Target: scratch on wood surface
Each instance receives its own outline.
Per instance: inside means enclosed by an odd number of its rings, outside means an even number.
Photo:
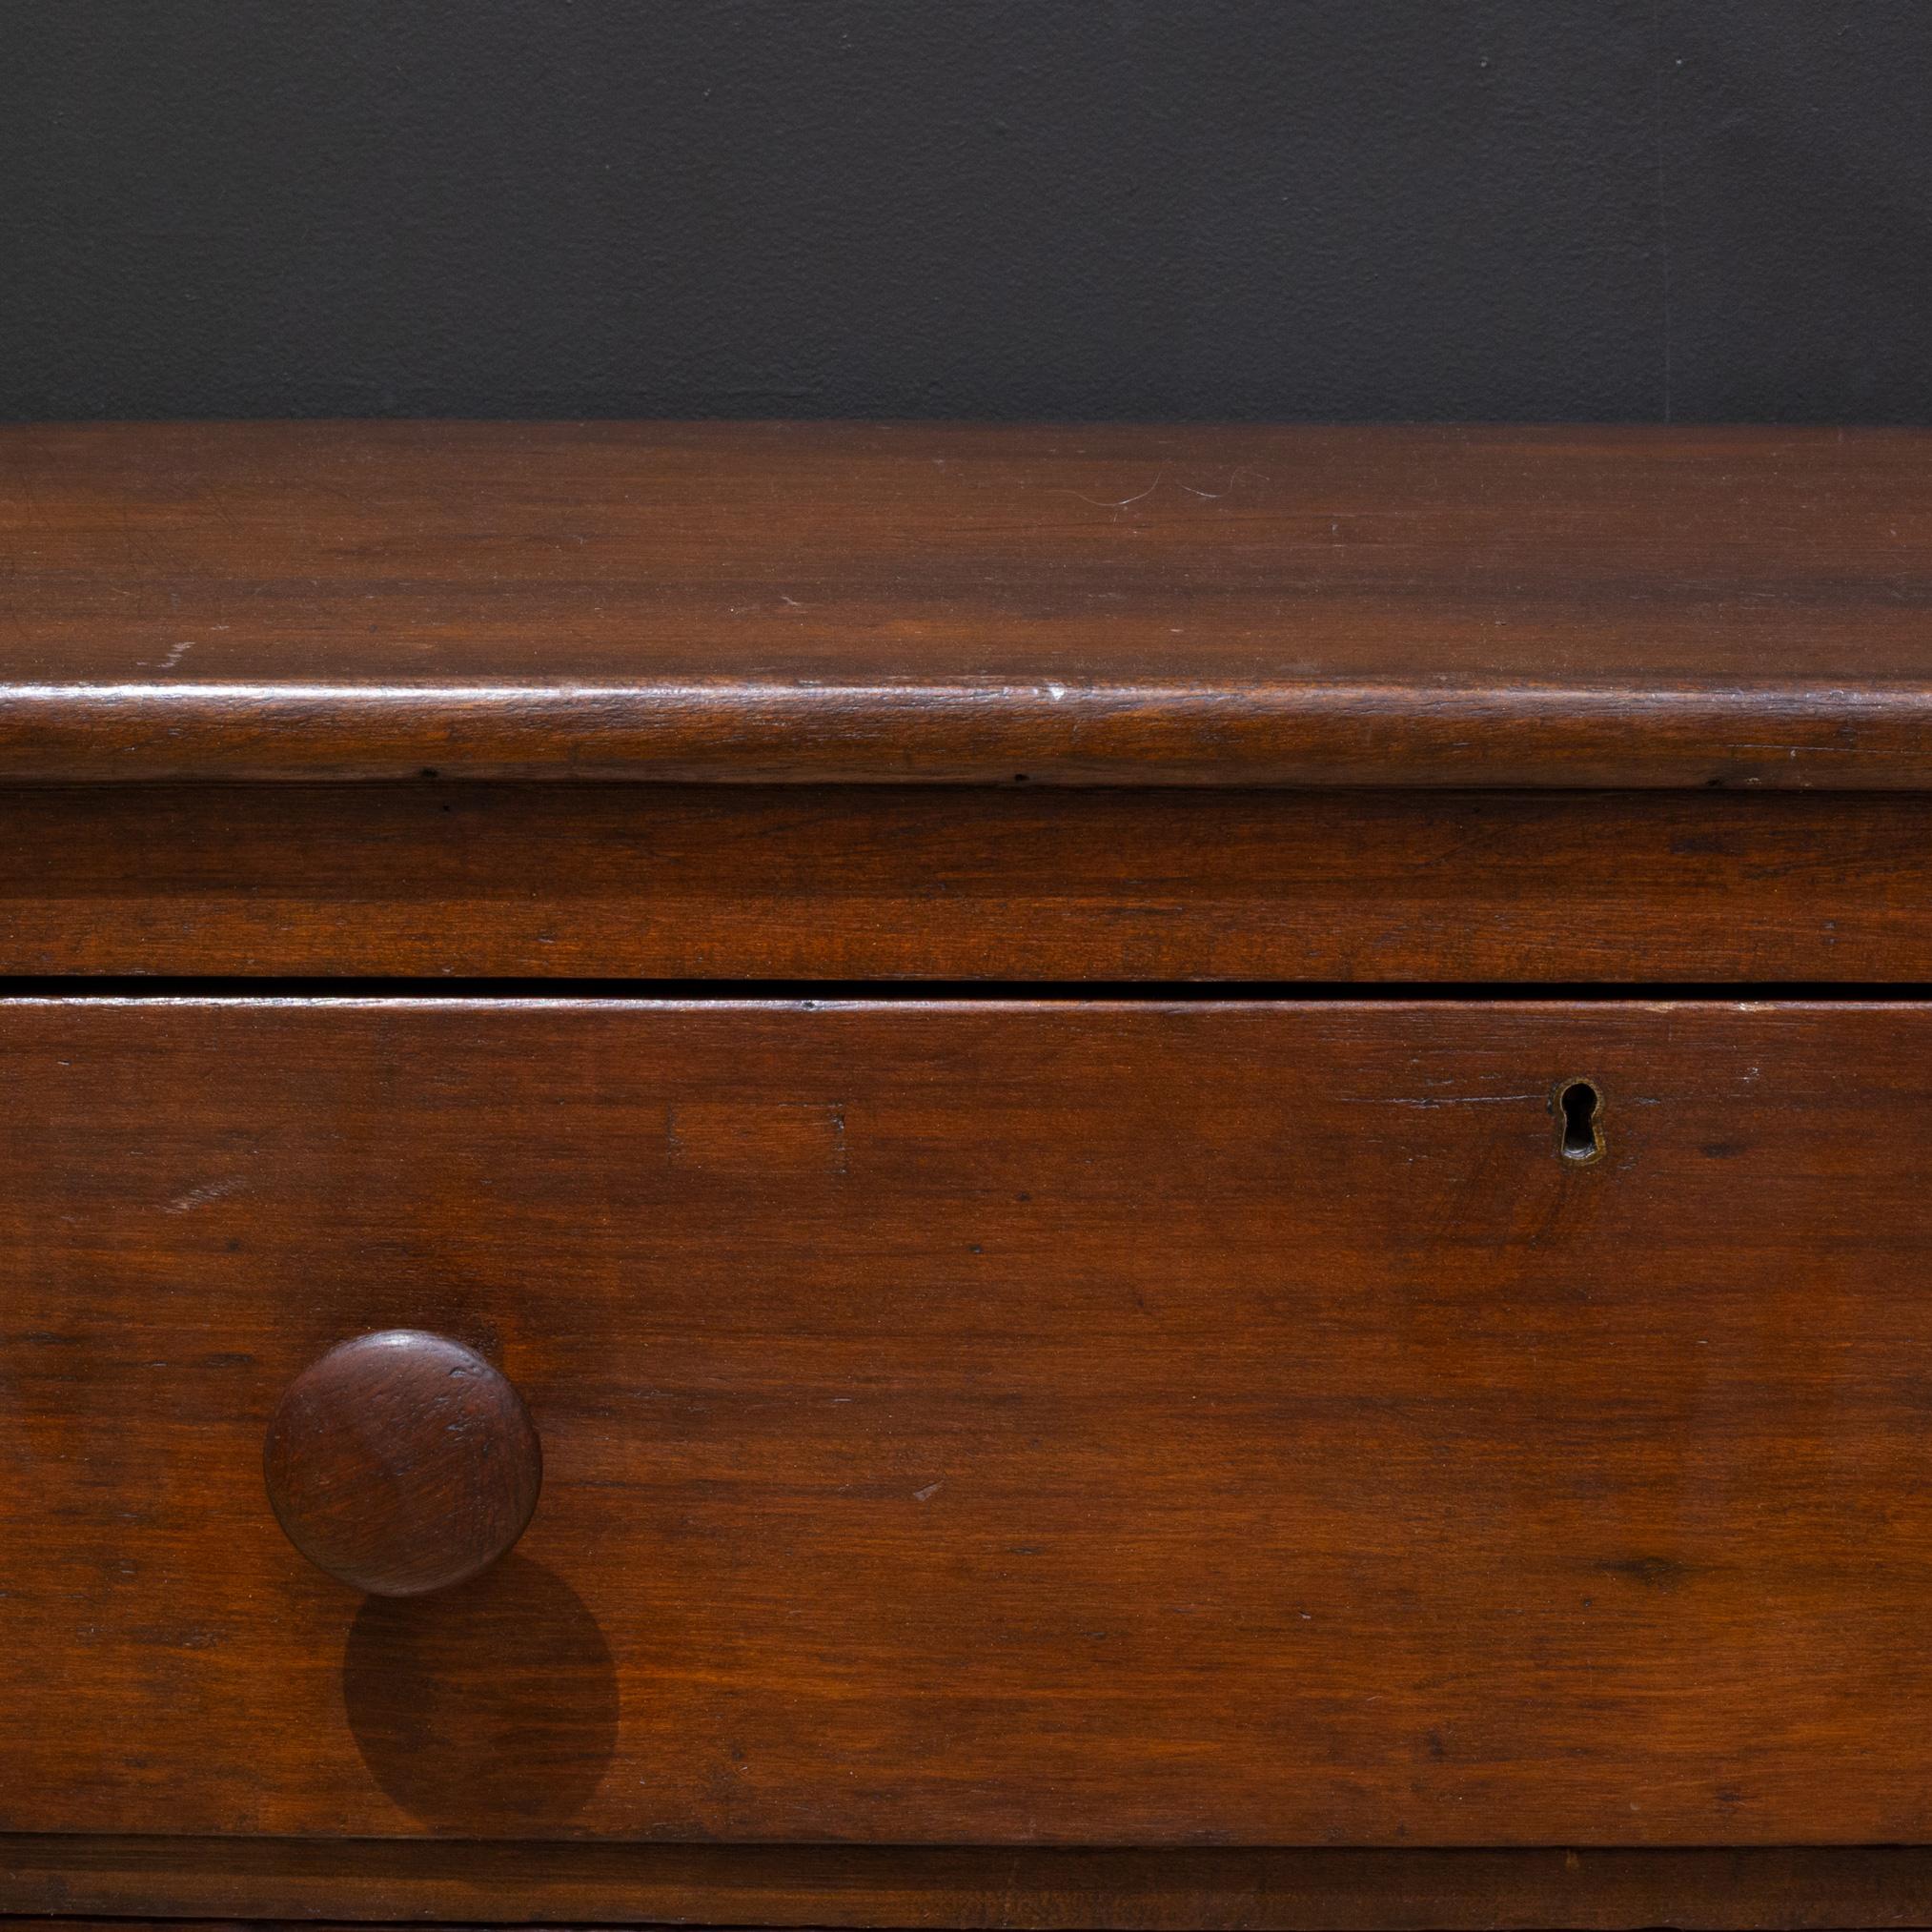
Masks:
[[[1402,1107],[1420,1109],[1433,1109],[1451,1107],[1519,1103],[1543,1098],[1532,1093],[1507,1093],[1503,1094],[1454,1095],[1414,1097],[1392,1096],[1339,1096],[1342,1104]]]
[[[184,1214],[235,1192],[246,1185],[246,1176],[236,1175],[193,1189],[165,1204],[163,1211],[174,1214]]]

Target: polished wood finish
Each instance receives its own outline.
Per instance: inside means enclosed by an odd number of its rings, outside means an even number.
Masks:
[[[254,423],[15,426],[0,430],[0,617],[9,643],[0,692],[0,781],[471,777],[1086,783],[1932,789],[1932,679],[1923,619],[1932,532],[1932,434],[1913,431],[702,424]]]
[[[1100,790],[1027,793],[961,787],[422,785],[39,788],[0,792],[0,972],[17,975],[424,976],[680,980],[1291,982],[1932,982],[1932,797],[1563,793],[1468,794]]]
[[[1810,1928],[1932,1927],[1932,1851],[1922,1847],[1633,1850],[1195,1849],[1137,1851],[855,1846],[600,1845],[596,1843],[0,1838],[0,1908],[65,1915],[56,1922],[78,1932],[71,1915],[96,1913],[372,1922],[720,1924],[730,1926],[987,1928],[987,1932],[1540,1932],[1556,1925],[1591,1932],[1637,1932],[1667,1925],[1692,1932],[1810,1932]]]
[[[763,1003],[46,999],[0,1007],[0,1289],[10,1415],[0,1496],[0,1820],[19,1831],[986,1843],[1733,1844],[1916,1842],[1932,1831],[1932,1524],[1921,1363],[1932,1351],[1932,1007],[1877,1002]],[[519,1551],[460,1591],[359,1605],[286,1546],[260,1494],[259,1433],[288,1379],[336,1337],[392,1325],[447,1332],[503,1365],[544,1433],[547,1495]],[[1576,1076],[1602,1093],[1603,1160],[1561,1157],[1551,1097]]]
[[[541,1489],[541,1449],[526,1407],[513,1385],[477,1352],[441,1335],[392,1329],[356,1337],[330,1350],[294,1380],[272,1415],[264,1447],[264,1476],[271,1507],[295,1547],[334,1578],[372,1595],[408,1598],[466,1582],[506,1554],[526,1528]]]
[[[1932,1926],[1932,1511],[1922,1364],[1932,1352],[1932,432],[263,423],[0,427],[0,1914],[132,1920],[1476,1932],[1475,1928]]]

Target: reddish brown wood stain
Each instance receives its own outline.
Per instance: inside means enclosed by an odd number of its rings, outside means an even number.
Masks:
[[[0,693],[0,780],[415,776],[1230,784],[1932,788],[1932,691],[1922,620],[1932,521],[1932,437],[1912,431],[702,424],[259,423],[15,426],[0,430],[0,615],[10,644]]]
[[[1811,431],[317,423],[0,428],[0,973],[57,987],[0,1007],[0,1913],[127,1919],[1427,1932],[1510,1928],[1932,1926],[1927,1395],[1932,937],[1932,664],[1925,646],[1932,434]],[[548,1463],[542,1509],[502,1561],[441,1595],[367,1597],[312,1568],[280,1535],[263,1485],[262,1434],[292,1378],[346,1337],[402,1326],[474,1351],[527,1394]],[[327,1476],[371,1412],[352,1400],[280,1476],[285,1515],[347,1535],[346,1576],[386,1587],[497,1547],[462,1512],[340,1509]],[[526,997],[546,977],[670,994],[702,982],[798,982],[811,1001]],[[1291,989],[1421,982],[1439,998],[1165,998],[1179,981]],[[493,998],[352,997],[374,977],[503,983]],[[83,998],[83,975],[177,975],[185,998]],[[1025,983],[1143,983],[1143,1001],[1027,1002]],[[1581,982],[1706,986],[1692,1003],[1555,996]],[[1748,985],[1900,990],[1900,1001],[1739,1000]],[[425,1415],[385,1383],[389,1471]],[[985,982],[979,1002],[922,999],[941,980]]]
[[[16,1002],[0,1016],[1,1157],[10,1409],[0,1560],[12,1640],[0,1662],[0,1814],[10,1830],[1073,1843],[1657,1844],[1912,1841],[1932,1823],[1923,1407],[1932,1010],[1909,1005],[1358,1003],[962,1006]],[[546,1500],[515,1556],[450,1596],[366,1607],[287,1547],[259,1488],[259,1432],[289,1376],[341,1336],[393,1324],[434,1328],[485,1349],[524,1391],[547,1446]],[[1579,1169],[1556,1152],[1551,1082],[1581,1072],[1604,1093],[1608,1157]]]
[[[411,1330],[387,1330],[351,1338],[327,1352],[293,1381],[272,1414],[264,1445],[264,1477],[271,1505],[293,1543],[322,1570],[356,1589],[382,1596],[412,1597],[464,1583],[502,1556],[521,1535],[538,1501],[541,1478],[541,1450],[525,1406],[509,1381],[476,1352],[444,1337]]]
[[[610,977],[624,979],[1387,981],[1886,982],[1932,979],[1932,799],[1921,796],[1062,790],[1026,794],[966,787],[420,785],[38,787],[0,791],[0,969],[10,973]]]

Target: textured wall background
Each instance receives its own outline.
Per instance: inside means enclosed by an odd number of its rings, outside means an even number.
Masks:
[[[1932,419],[1932,4],[1901,0],[0,0],[0,415],[583,414]]]

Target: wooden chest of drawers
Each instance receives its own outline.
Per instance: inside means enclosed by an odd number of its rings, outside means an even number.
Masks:
[[[1932,1925],[1932,438],[1893,434],[259,424],[2,431],[0,990],[0,1909],[13,1917],[1187,1928]]]

